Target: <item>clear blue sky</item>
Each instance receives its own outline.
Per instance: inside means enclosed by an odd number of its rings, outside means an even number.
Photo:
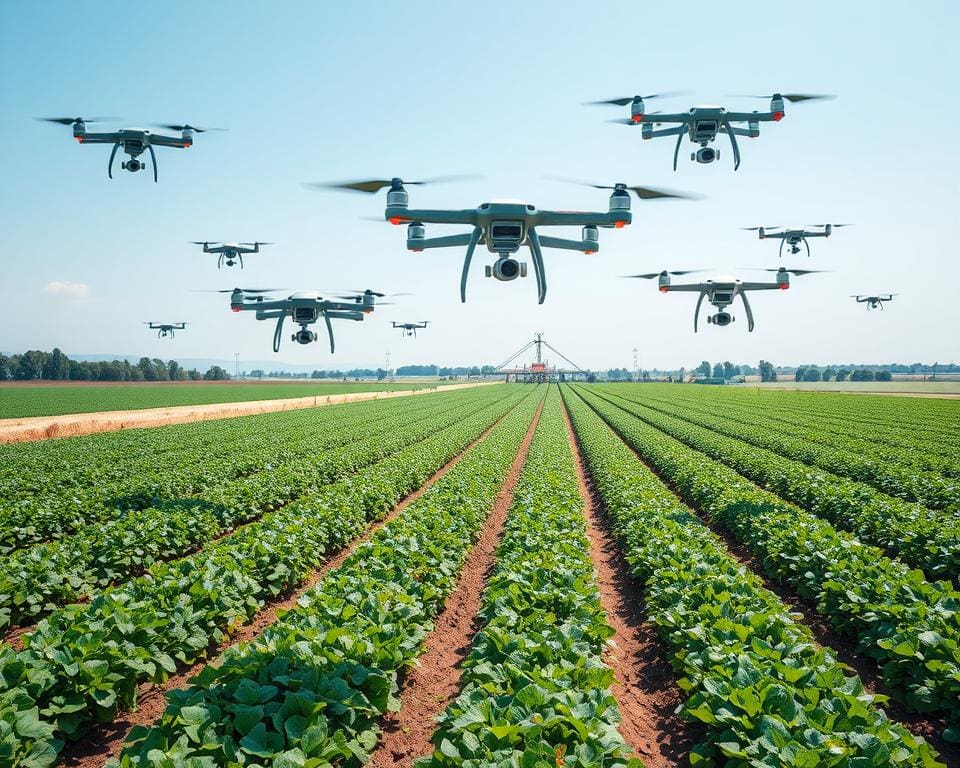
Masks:
[[[310,288],[364,288],[416,293],[358,323],[338,323],[338,353],[285,341],[277,360],[326,367],[381,364],[388,348],[394,362],[499,362],[538,330],[582,367],[630,366],[635,345],[645,367],[693,365],[702,359],[782,363],[960,360],[955,299],[960,267],[952,232],[958,212],[958,6],[952,2],[655,3],[623,2],[255,2],[73,3],[6,0],[0,6],[0,243],[3,257],[1,351],[59,347],[70,352],[270,359],[271,325],[228,311],[226,297],[189,291],[242,284]],[[606,194],[544,180],[550,174],[702,192],[704,201],[636,203],[632,228],[601,231],[601,253],[549,252],[547,304],[537,307],[533,277],[504,285],[481,276],[486,256],[476,258],[466,306],[457,299],[460,251],[406,252],[403,230],[361,220],[382,214],[383,198],[305,191],[301,181],[401,175],[484,173],[483,181],[411,190],[413,205],[468,207],[494,197],[519,197],[545,208],[606,208]],[[638,131],[603,122],[622,113],[581,107],[583,100],[684,88],[694,93],[656,106],[680,110],[698,102],[764,109],[764,102],[724,98],[725,93],[837,92],[837,101],[788,106],[786,119],[743,143],[743,165],[734,174],[729,156],[711,167],[682,162],[673,173],[671,139],[641,143]],[[834,269],[833,273],[796,279],[792,291],[756,296],[757,328],[748,335],[742,309],[734,326],[692,333],[693,296],[657,294],[656,286],[616,275],[664,268],[778,266],[775,246],[738,227],[819,221],[857,224],[813,245],[813,258],[784,258],[788,266]],[[160,184],[147,174],[105,176],[109,147],[77,146],[67,128],[35,122],[34,115],[122,115],[127,125],[185,121],[231,128],[200,136],[190,151],[159,150]],[[244,270],[221,270],[187,241],[203,239],[276,240]],[[846,295],[879,290],[903,293],[884,313],[868,312]],[[173,343],[158,341],[140,321],[191,320]],[[434,321],[415,342],[388,328],[388,319]],[[83,283],[90,292],[85,300],[43,290],[51,282]]]

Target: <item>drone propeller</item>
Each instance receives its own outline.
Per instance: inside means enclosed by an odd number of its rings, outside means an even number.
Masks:
[[[268,289],[258,288],[234,288],[230,289],[200,289],[195,292],[207,292],[231,294],[239,292],[246,294],[262,294],[286,291],[288,289],[282,288],[272,288]]]
[[[664,198],[693,199],[700,199],[699,196],[687,193],[673,192],[655,188],[640,186],[629,186],[624,184],[608,185],[602,185],[564,177],[546,177],[556,181],[595,188],[609,190],[624,189],[632,192],[641,200]]]
[[[370,290],[372,289],[360,290],[347,289],[343,294],[339,294],[335,297],[345,300],[351,300],[361,298],[365,295],[370,295],[379,298],[405,296],[409,296],[413,294],[407,292],[393,293],[386,293]]]
[[[658,272],[642,274],[620,276],[626,278],[652,279],[660,276],[665,273],[671,275],[679,276],[707,271],[704,269],[695,269],[691,270],[665,270]]]
[[[378,192],[382,189],[393,185],[395,179],[371,179],[365,180],[342,182],[308,182],[303,185],[312,189],[338,189],[373,194]],[[482,176],[472,175],[450,175],[430,178],[418,181],[408,181],[397,179],[402,186],[413,185],[422,185],[479,179]]]
[[[834,270],[822,270],[800,269],[789,269],[781,267],[779,268],[742,268],[745,269],[749,269],[755,271],[764,271],[776,273],[779,272],[787,272],[796,276],[800,276],[808,274],[830,272]]]
[[[823,227],[830,226],[834,228],[851,226],[853,225],[848,223],[846,224],[809,224],[806,226]]]
[[[252,242],[240,242],[239,245],[255,246],[260,245],[265,245],[276,244],[272,242],[257,241]]]
[[[780,229],[783,226],[777,225],[778,226],[755,227],[744,227],[740,230],[747,231],[757,231],[761,229],[768,230]]]
[[[56,117],[52,118],[44,117],[37,117],[36,120],[49,122],[68,126],[77,123],[88,123],[120,120],[120,118],[114,117],[103,117],[87,118],[77,117],[73,118],[67,117]]]
[[[784,94],[774,93],[776,94],[765,95],[729,94],[729,96],[737,97],[766,99],[781,98],[792,103],[797,103],[810,100],[826,100],[835,99],[837,95],[829,94],[802,94],[798,93]]]
[[[657,94],[643,95],[638,95],[630,97],[624,97],[605,100],[582,102],[586,106],[625,106],[637,100],[646,100],[658,98],[664,98],[683,95],[690,91],[670,91]]]
[[[187,124],[153,124],[157,127],[162,128],[167,130],[180,131],[190,130],[199,133],[210,131],[226,131],[229,129],[216,127],[198,127]]]

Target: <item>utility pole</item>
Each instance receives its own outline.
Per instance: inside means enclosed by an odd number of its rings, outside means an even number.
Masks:
[[[235,380],[239,380],[240,376],[239,359],[240,353],[235,351]]]
[[[385,368],[387,379],[392,382],[394,380],[392,372],[390,367],[391,361],[391,357],[388,349],[385,356]]]
[[[640,381],[639,362],[639,350],[635,347],[633,350],[633,375],[634,381]]]

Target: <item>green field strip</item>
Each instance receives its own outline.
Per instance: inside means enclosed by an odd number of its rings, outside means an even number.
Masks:
[[[957,580],[960,575],[960,515],[934,511],[887,496],[865,484],[839,477],[745,442],[617,397],[612,404],[697,451],[728,466],[739,474],[764,488],[843,529],[854,533],[867,543],[877,546],[914,567],[922,569],[929,577]]]
[[[58,606],[94,596],[98,590],[144,572],[157,562],[187,555],[217,537],[298,499],[428,437],[432,433],[492,405],[490,401],[478,400],[456,406],[452,403],[429,418],[420,411],[399,414],[373,425],[365,423],[339,432],[340,450],[324,451],[316,456],[300,456],[295,462],[239,479],[191,498],[132,512],[121,518],[84,527],[79,533],[0,557],[0,630],[32,621]]]
[[[887,559],[879,549],[863,544],[848,534],[838,532],[826,521],[787,502],[753,484],[727,466],[696,451],[596,395],[579,388],[576,393],[625,440],[628,445],[693,507],[746,546],[773,581],[788,587],[815,606],[835,632],[856,642],[856,652],[876,660],[884,688],[911,711],[944,713],[952,724],[946,735],[950,740],[960,738],[960,595],[948,581],[928,582],[920,570],[911,570],[898,560]]]
[[[763,766],[852,767],[941,766],[931,746],[888,718],[878,706],[885,697],[870,695],[830,649],[818,646],[810,632],[757,577],[738,563],[718,538],[663,483],[577,393],[565,387],[564,395],[587,467],[613,525],[614,534],[645,593],[645,610],[664,642],[687,697],[681,714],[707,726],[706,738],[689,756],[691,766],[741,768]],[[597,409],[610,409],[611,420],[629,426],[629,416],[599,402]]]
[[[158,564],[151,573],[99,593],[89,605],[68,606],[41,620],[19,653],[8,647],[0,647],[0,721],[23,723],[0,737],[0,749],[21,757],[34,749],[59,748],[62,739],[80,740],[95,721],[111,721],[118,711],[134,708],[140,682],[164,682],[179,664],[190,665],[203,657],[210,645],[224,642],[233,627],[248,621],[269,600],[300,583],[333,552],[345,545],[463,450],[497,420],[531,397],[531,390],[516,389],[512,397],[315,494],[273,512],[209,546],[201,552],[173,562]]]
[[[414,664],[435,617],[456,585],[461,569],[492,508],[541,400],[542,387],[530,396],[428,490],[300,599],[299,604],[252,642],[231,646],[218,666],[207,666],[188,688],[167,692],[167,711],[153,727],[135,729],[118,762],[120,766],[153,766],[159,763],[204,765],[349,766],[361,764],[376,746],[381,716],[399,707],[397,677],[403,669]]]
[[[436,748],[432,756],[416,762],[422,768],[465,766],[603,765],[609,768],[641,766],[617,730],[621,715],[610,689],[614,673],[601,659],[608,639],[615,633],[606,621],[590,556],[576,467],[570,447],[559,390],[552,385],[518,485],[503,536],[495,556],[495,570],[486,589],[479,616],[483,623],[462,666],[462,691],[441,716],[433,740]]]

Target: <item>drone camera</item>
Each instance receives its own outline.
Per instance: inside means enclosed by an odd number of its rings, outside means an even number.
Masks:
[[[724,328],[736,319],[730,313],[724,312],[719,312],[707,318],[708,322]]]
[[[301,329],[301,330],[293,334],[291,338],[294,341],[302,345],[309,344],[317,339],[316,333],[307,329]]]
[[[713,162],[719,158],[719,151],[711,147],[702,147],[697,150],[695,154],[691,155],[691,160],[696,160],[696,162],[703,164],[708,164]]]
[[[306,323],[315,322],[317,319],[317,310],[312,307],[294,307],[292,315],[293,321],[299,323]]]
[[[523,221],[495,221],[490,224],[488,249],[500,254],[517,252],[525,236],[525,229]],[[510,277],[505,279],[514,279]]]
[[[525,262],[520,262],[515,259],[509,258],[503,258],[498,260],[492,265],[486,265],[484,274],[488,277],[493,277],[500,281],[511,281],[519,277],[527,277],[527,266]]]
[[[144,165],[141,161],[136,158],[133,158],[128,161],[123,162],[121,167],[125,170],[132,172],[137,172],[143,169]]]

